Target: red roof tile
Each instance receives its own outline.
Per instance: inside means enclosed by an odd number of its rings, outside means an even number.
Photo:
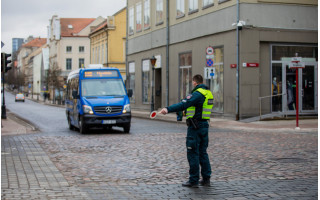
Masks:
[[[35,39],[21,46],[24,47],[40,47],[44,45],[45,43],[46,45],[47,39],[45,38],[35,38]]]
[[[61,36],[64,37],[68,37],[73,36],[78,33],[86,27],[96,19],[94,18],[60,18],[61,30]],[[70,29],[69,25],[73,26]]]

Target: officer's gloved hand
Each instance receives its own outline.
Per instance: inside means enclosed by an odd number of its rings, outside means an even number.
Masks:
[[[169,112],[168,111],[167,108],[162,108],[160,112],[158,113],[165,115]]]

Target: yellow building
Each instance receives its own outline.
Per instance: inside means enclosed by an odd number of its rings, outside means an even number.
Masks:
[[[91,53],[91,64],[102,64],[106,67],[114,67],[119,69],[124,79],[126,78],[125,55],[126,50],[125,46],[126,40],[126,8],[123,8],[112,16],[107,17],[107,19],[97,26],[93,27],[91,32],[89,36],[90,37]]]

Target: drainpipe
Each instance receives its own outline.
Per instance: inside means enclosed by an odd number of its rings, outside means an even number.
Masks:
[[[125,58],[126,74],[126,81],[125,84],[127,89],[128,87],[129,72],[128,65],[128,19],[129,21],[128,16],[128,0],[127,0],[126,7],[126,41],[125,45],[126,43],[125,52],[126,50],[125,54]]]
[[[169,0],[167,0],[166,5],[166,31],[167,35],[166,50],[166,108],[169,104],[169,44],[170,40],[169,35],[170,37],[169,26]]]
[[[237,66],[236,77],[237,81],[236,94],[236,120],[238,121],[240,119],[239,116],[239,105],[240,107],[239,98],[239,86],[240,82],[239,77],[239,72],[240,58],[239,39],[239,29],[238,25],[240,16],[240,11],[239,0],[237,0],[237,24],[236,28],[237,28],[236,32],[237,36]]]

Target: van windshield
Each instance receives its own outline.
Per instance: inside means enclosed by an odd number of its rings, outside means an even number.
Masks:
[[[124,82],[120,79],[86,79],[82,81],[81,87],[82,91],[82,95],[83,97],[94,96],[122,96],[126,95],[126,92],[123,83]]]

